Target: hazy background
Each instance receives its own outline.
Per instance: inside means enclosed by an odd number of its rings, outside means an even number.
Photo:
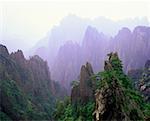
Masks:
[[[35,45],[40,39],[44,38],[47,34],[54,26],[58,26],[60,23],[60,21],[70,14],[75,15],[83,19],[87,19],[94,20],[100,16],[102,16],[108,19],[110,19],[116,22],[125,19],[131,19],[135,18],[141,20],[144,16],[145,18],[143,19],[150,21],[150,1],[148,0],[92,0],[49,0],[51,1],[43,0],[30,0],[32,1],[27,0],[25,1],[21,0],[15,1],[11,0],[4,0],[0,2],[0,43],[7,45],[7,46],[10,51],[14,51],[18,49],[20,49],[24,51],[27,51]]]

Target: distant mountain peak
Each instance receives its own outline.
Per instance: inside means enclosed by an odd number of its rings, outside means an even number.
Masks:
[[[143,36],[149,36],[150,34],[150,27],[146,26],[139,26],[135,27],[135,29],[133,31],[134,34],[137,35],[139,34]]]
[[[88,26],[86,30],[85,35],[94,34],[92,33],[96,34],[100,34],[99,33],[95,27],[89,26]]]
[[[11,55],[12,58],[22,61],[23,60],[25,60],[24,54],[23,54],[22,50],[18,50],[17,52],[12,52]]]
[[[7,46],[5,46],[1,44],[0,45],[0,54],[5,55],[9,55],[9,53],[6,47]]]
[[[123,36],[128,35],[132,34],[131,33],[131,30],[129,28],[125,27],[123,27],[120,31],[119,29],[118,35],[122,36],[123,34]]]

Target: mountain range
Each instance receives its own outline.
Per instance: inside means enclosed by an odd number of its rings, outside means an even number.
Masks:
[[[83,40],[82,44],[80,45],[77,43],[69,41],[67,42],[62,46],[60,48],[52,66],[51,67],[51,72],[52,76],[55,80],[59,80],[62,84],[65,84],[65,87],[69,88],[70,83],[72,80],[76,80],[79,74],[78,73],[81,65],[86,62],[90,62],[93,66],[94,73],[95,72],[99,71],[97,70],[102,70],[104,63],[103,63],[106,57],[105,55],[110,52],[114,51],[118,53],[120,57],[123,62],[124,67],[124,71],[127,73],[130,69],[136,69],[144,67],[145,62],[149,59],[150,59],[150,27],[142,26],[137,26],[132,32],[127,28],[122,28],[115,37],[108,39],[107,36],[102,33],[100,33],[94,28],[89,26],[86,31]]]
[[[95,28],[100,32],[102,32],[109,37],[114,36],[116,35],[120,28],[124,27],[128,27],[131,31],[132,30],[138,25],[149,26],[150,24],[147,18],[146,17],[140,18],[129,19],[125,19],[117,21],[114,21],[104,17],[98,17],[92,20],[91,19],[81,18],[75,15],[72,15],[72,14],[63,18],[58,25],[55,25],[51,30],[47,32],[46,36],[40,39],[38,43],[28,52],[24,53],[27,55],[29,55],[40,54],[40,56],[45,59],[49,59],[48,60],[50,67],[53,63],[53,57],[57,57],[56,56],[60,47],[66,43],[66,41],[71,41],[79,43],[77,44],[82,44],[82,41],[84,37],[84,35],[88,26],[91,26]],[[47,53],[41,54],[42,53],[40,52],[44,50],[45,53],[45,50],[49,52]],[[7,38],[3,38],[6,42],[7,44]],[[9,48],[11,48],[10,45]]]
[[[94,73],[103,69],[103,64],[105,57],[106,59],[106,54],[112,51],[117,51],[124,64],[124,70],[126,73],[131,69],[135,69],[143,67],[145,62],[150,58],[149,54],[150,52],[150,33],[149,22],[146,18],[138,19],[124,20],[116,22],[110,20],[102,17],[97,18],[93,20],[86,19],[78,17],[74,15],[69,15],[62,20],[59,25],[54,27],[48,32],[46,37],[40,40],[38,44],[28,52],[32,55],[38,55],[46,60],[47,60],[49,67],[51,71],[51,75],[54,80],[58,81],[67,88],[70,88],[70,84],[72,80],[76,80],[79,75],[80,66],[88,60],[93,66]],[[146,26],[135,26],[137,25],[148,25]],[[138,59],[142,57],[144,59]]]
[[[23,52],[19,50],[10,54],[9,53],[5,45],[0,45],[0,100],[1,98],[0,105],[1,103],[0,112],[1,116],[0,117],[1,120],[33,120],[48,120],[52,119],[52,114],[56,100],[56,98],[60,99],[63,98],[66,93],[65,89],[56,82],[51,79],[50,72],[46,61],[45,61],[38,56],[36,55],[32,57],[28,60],[25,58]]]
[[[66,121],[64,120],[79,121],[105,121],[103,120],[112,121],[120,121],[129,120],[136,121],[138,120],[149,121],[150,117],[149,92],[150,87],[149,84],[149,79],[150,73],[149,75],[150,64],[148,60],[146,64],[145,63],[144,75],[145,76],[140,79],[140,77],[138,81],[140,85],[139,88],[139,92],[133,85],[134,81],[125,74],[124,75],[122,62],[119,58],[118,54],[112,52],[108,54],[108,58],[104,62],[104,70],[99,72],[96,75],[93,71],[92,65],[88,62],[84,65],[81,66],[80,75],[80,76],[79,80],[75,81],[73,81],[71,90],[71,94],[70,98],[66,99],[63,101],[59,101],[56,107],[54,118],[55,120]]]

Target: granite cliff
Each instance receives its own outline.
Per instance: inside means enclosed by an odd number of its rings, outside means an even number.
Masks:
[[[15,120],[48,120],[52,119],[52,113],[54,109],[54,106],[56,98],[60,98],[64,96],[66,94],[64,89],[51,79],[49,69],[46,61],[45,61],[38,56],[36,55],[32,57],[31,56],[29,60],[26,60],[21,50],[19,50],[10,54],[9,53],[5,45],[0,45],[0,83],[1,91],[0,89],[1,95],[1,108],[0,106],[1,112],[1,118],[4,120],[8,119]]]

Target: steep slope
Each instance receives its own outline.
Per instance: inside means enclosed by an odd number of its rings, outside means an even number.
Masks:
[[[104,61],[106,57],[105,55],[110,52],[113,51],[117,51],[124,65],[123,69],[127,74],[128,70],[145,67],[144,66],[145,62],[150,58],[150,54],[149,56],[150,50],[150,27],[140,26],[137,27],[132,31],[125,27],[120,30],[117,35],[113,38],[108,39],[103,33],[99,33],[95,28],[88,26],[85,33],[82,44],[80,46],[77,44],[73,44],[73,42],[68,42],[63,46],[60,49],[57,56],[51,69],[52,71],[52,77],[56,80],[60,80],[61,83],[65,82],[66,83],[65,88],[70,88],[69,86],[72,80],[76,80],[78,76],[78,72],[80,68],[80,66],[88,61],[89,62],[93,65],[93,68],[94,72],[98,72],[99,70],[103,70],[104,63],[102,62]]]
[[[99,85],[96,91],[95,97],[96,99],[96,103],[95,110],[94,114],[95,114],[96,121],[105,120],[118,120],[116,121],[125,120],[144,120],[144,115],[142,110],[141,109],[143,101],[142,96],[132,88],[131,82],[127,76],[123,73],[121,61],[119,59],[117,53],[110,53],[109,56],[109,60],[105,61],[104,72],[98,74],[97,76],[101,77],[100,78]]]
[[[82,46],[81,45],[82,50],[81,50],[83,54],[82,56],[83,62],[82,64],[88,61],[89,63],[90,61],[93,66],[93,68],[95,72],[99,71],[103,67],[103,63],[99,63],[102,62],[103,62],[105,57],[106,50],[108,47],[108,39],[103,33],[99,33],[96,28],[94,28],[90,26],[88,26],[83,39]]]
[[[55,62],[54,58],[56,57],[58,52],[59,52],[59,48],[64,45],[67,41],[71,40],[75,43],[76,43],[80,44],[84,35],[84,33],[89,22],[88,21],[90,20],[83,19],[77,16],[73,15],[69,15],[62,19],[59,25],[55,26],[48,32],[47,33],[46,37],[39,41],[37,45],[32,49],[32,52],[30,52],[29,53],[30,56],[30,53],[33,53],[33,55],[37,54],[41,56],[39,57],[43,57],[43,53],[45,58],[43,59],[47,59],[48,62],[50,67],[54,64],[52,63]],[[48,44],[43,44],[44,42]],[[45,48],[47,52],[45,53]],[[39,52],[39,50],[42,51],[42,52]],[[43,47],[44,49],[42,49]]]
[[[125,28],[124,28],[121,30],[119,32],[112,41],[112,44],[109,46],[112,46],[113,51],[117,51],[119,55],[122,60],[124,65],[124,69],[126,72],[131,69],[143,68],[141,67],[143,67],[145,63],[150,57],[149,52],[150,54],[150,27],[142,26],[137,26],[132,33],[129,29]]]
[[[130,70],[128,73],[129,77],[133,79],[132,80],[134,81],[134,84],[137,90],[138,89],[144,96],[146,101],[149,102],[150,102],[150,60],[147,60],[145,64],[144,68],[140,69]]]
[[[150,102],[150,60],[148,60],[145,65],[144,72],[143,70],[142,76],[139,81],[139,84],[138,85],[140,90],[145,97],[145,100],[149,102]]]
[[[59,49],[59,52],[55,60],[55,62],[52,67],[52,71],[53,70],[51,74],[53,79],[59,81],[60,81],[61,84],[68,89],[70,88],[70,83],[71,81],[69,80],[75,80],[77,78],[78,72],[79,72],[82,61],[81,59],[80,59],[82,55],[81,48],[77,43],[74,43],[70,41],[69,40],[66,44]]]
[[[49,119],[49,116],[44,112],[38,109],[36,105],[33,103],[32,102],[22,90],[16,83],[15,81],[11,80],[0,80],[0,88],[1,86],[0,95],[1,100],[0,103],[0,118],[2,121],[9,120],[17,120],[15,121],[24,120],[41,120],[45,118],[45,119]]]
[[[47,33],[45,37],[40,40],[39,41],[35,47],[30,51],[28,55],[29,55],[32,53],[34,54],[32,55],[39,54],[41,58],[48,56],[47,57],[47,61],[48,59],[51,66],[52,65],[54,60],[52,60],[57,54],[58,51],[61,45],[62,46],[66,41],[71,40],[73,40],[73,42],[78,42],[76,43],[81,44],[85,33],[88,26],[92,26],[96,28],[99,32],[103,32],[106,35],[110,36],[114,36],[120,28],[124,27],[125,26],[132,30],[138,25],[148,26],[149,24],[149,22],[147,18],[142,18],[126,19],[115,22],[107,18],[103,17],[98,17],[92,20],[90,19],[85,18],[81,18],[75,15],[68,15],[62,19],[59,25],[55,26],[48,32]],[[42,49],[44,47],[47,51],[48,53],[43,54],[46,51]],[[39,53],[39,49],[41,49],[42,52],[43,53]],[[9,44],[8,42],[7,44]],[[13,44],[12,42],[11,44]],[[46,56],[44,55],[46,54]],[[22,46],[22,43],[21,44]],[[11,48],[11,45],[10,46]]]
[[[71,96],[70,102],[69,99],[68,99],[63,102],[62,101],[57,103],[55,114],[55,119],[59,121],[59,120],[63,121],[68,120],[72,121],[76,120],[83,121],[91,121],[93,120],[98,121],[102,121],[106,120],[111,121],[116,120],[114,121],[134,120],[132,121],[142,120],[146,120],[148,121],[150,117],[150,104],[145,102],[143,99],[142,95],[132,86],[132,82],[128,77],[128,76],[124,74],[122,64],[120,59],[119,58],[117,53],[110,53],[108,58],[109,59],[104,62],[104,71],[94,74],[93,73],[91,65],[88,62],[85,67],[84,65],[81,67],[80,78],[79,82],[77,81],[73,83],[72,91]],[[95,93],[95,98],[94,96]]]
[[[21,50],[19,50],[16,52],[9,54],[7,49],[4,45],[0,45],[0,72],[1,100],[1,112],[6,114],[7,115],[13,120],[48,120],[52,119],[52,114],[55,101],[56,97],[58,96],[62,97],[66,93],[62,94],[64,89],[59,86],[56,87],[57,84],[51,80],[49,69],[47,65],[47,62],[42,60],[39,56],[34,56],[32,57],[28,60],[25,59],[23,54]],[[60,92],[57,91],[59,90]]]
[[[80,69],[81,65],[88,61],[89,62],[91,62],[94,68],[94,71],[97,71],[102,68],[103,64],[104,63],[99,63],[103,61],[104,61],[104,55],[106,52],[106,48],[102,45],[108,46],[108,42],[107,37],[103,34],[98,32],[95,28],[88,26],[88,27],[84,36],[82,45],[80,46],[76,43],[71,42],[69,41],[63,45],[60,49],[56,58],[54,64],[51,69],[52,71],[52,77],[53,79],[61,81],[61,82],[63,85],[65,81],[65,85],[64,86],[69,89],[70,89],[70,84],[72,80],[76,80],[78,76],[78,73]]]
[[[80,99],[80,102],[84,104],[90,100],[94,97],[94,95],[92,87],[92,83],[90,79],[90,77],[94,74],[93,71],[91,64],[87,62],[85,66],[84,64],[81,68],[80,75],[79,84],[77,84],[77,81],[75,85],[75,81],[72,85],[73,86],[71,94],[71,101],[73,104],[77,104]]]

